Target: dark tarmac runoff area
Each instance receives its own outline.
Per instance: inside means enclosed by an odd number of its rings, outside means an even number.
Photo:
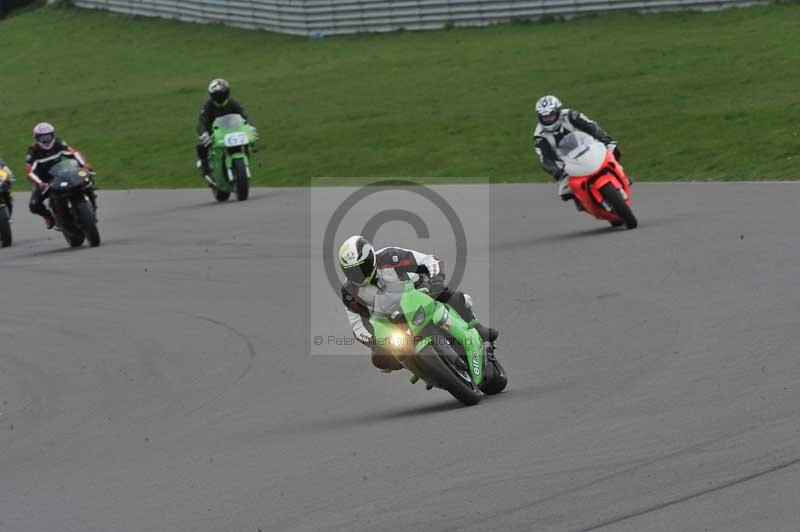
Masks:
[[[310,189],[254,189],[248,202],[215,204],[208,190],[99,192],[101,247],[73,249],[27,210],[27,193],[18,193],[13,247],[0,250],[0,532],[589,532],[798,532],[800,517],[800,183],[636,183],[632,205],[641,225],[633,231],[614,229],[559,201],[554,184],[492,185],[490,196],[490,236],[474,259],[490,266],[488,296],[475,297],[479,317],[502,330],[497,352],[509,373],[508,391],[466,408],[444,392],[409,383],[407,371],[383,375],[371,366],[366,348],[353,346],[351,356],[312,355],[312,300],[330,308],[330,326],[346,337],[350,327],[334,291],[312,295],[310,279],[323,253],[313,246]],[[399,234],[380,234],[376,246],[405,242]],[[469,187],[432,187],[447,198]],[[437,252],[438,241],[422,250]]]

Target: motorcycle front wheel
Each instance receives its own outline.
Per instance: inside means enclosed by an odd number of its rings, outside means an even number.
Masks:
[[[79,224],[81,229],[84,233],[91,247],[95,247],[99,246],[101,241],[94,214],[89,204],[85,201],[81,201],[77,207],[77,212]]]
[[[625,201],[620,193],[610,182],[601,187],[599,192],[605,200],[611,207],[614,213],[618,215],[628,229],[633,229],[637,227],[638,222],[630,207]]]
[[[439,349],[435,349],[429,345],[424,348],[415,358],[415,362],[425,375],[431,378],[433,384],[445,390],[464,405],[471,406],[477,404],[481,398],[481,393],[471,380],[467,370],[454,363],[459,356],[452,348],[448,348],[450,352],[446,352],[447,345]]]
[[[0,245],[3,247],[9,247],[12,243],[12,237],[8,207],[4,204],[0,204]]]
[[[232,168],[234,176],[237,200],[239,201],[243,201],[247,199],[249,195],[249,180],[247,176],[247,171],[246,164],[244,159],[239,158],[232,161]]]

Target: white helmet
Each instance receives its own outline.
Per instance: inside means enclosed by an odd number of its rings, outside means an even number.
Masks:
[[[347,239],[342,245],[339,252],[339,257],[340,265],[347,279],[351,282],[359,286],[363,286],[369,283],[374,277],[376,270],[376,259],[373,246],[363,236],[355,235]]]
[[[558,98],[552,95],[547,95],[540,98],[536,104],[536,111],[537,119],[543,130],[548,131],[557,131],[561,126],[561,115],[562,103]]]
[[[52,124],[45,122],[40,122],[34,127],[33,132],[34,140],[39,147],[45,150],[50,150],[53,146],[55,142],[55,129]]]

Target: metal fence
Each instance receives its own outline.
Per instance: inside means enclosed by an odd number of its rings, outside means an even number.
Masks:
[[[516,20],[534,20],[546,17],[569,17],[584,14],[620,11],[651,12],[673,10],[709,10],[760,3],[752,0],[464,0],[74,0],[74,4],[84,8],[101,9],[125,14],[168,18],[194,22],[217,22],[239,27],[302,35],[318,36],[349,33],[433,29],[451,26],[476,26]]]

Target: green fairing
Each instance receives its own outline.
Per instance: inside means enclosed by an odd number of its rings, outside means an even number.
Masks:
[[[413,353],[418,354],[427,346],[432,343],[437,329],[453,337],[463,349],[466,355],[471,378],[476,387],[484,380],[485,355],[483,342],[478,332],[465,321],[450,305],[436,301],[427,294],[416,289],[410,280],[398,286],[398,282],[389,286],[376,297],[376,309],[370,319],[378,345],[387,349],[399,358],[410,352],[413,344]],[[404,314],[406,323],[393,323],[390,319],[399,310]],[[414,319],[419,309],[423,309],[424,318],[414,323]]]
[[[228,177],[233,165],[233,161],[242,158],[249,169],[249,157],[252,147],[258,138],[253,128],[241,115],[231,114],[217,118],[213,124],[213,142],[209,154],[209,165],[212,171],[212,178],[218,189],[231,193],[235,190],[235,182]]]

